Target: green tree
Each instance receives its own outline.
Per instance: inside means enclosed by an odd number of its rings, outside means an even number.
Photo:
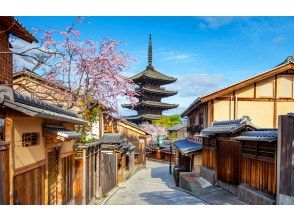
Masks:
[[[181,123],[181,119],[180,115],[176,114],[168,116],[162,116],[158,119],[154,120],[152,120],[152,124],[155,125],[159,125],[165,128],[168,128],[177,124]]]

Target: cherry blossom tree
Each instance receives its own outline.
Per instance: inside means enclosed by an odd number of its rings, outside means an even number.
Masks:
[[[156,145],[157,139],[158,136],[162,136],[167,137],[167,132],[165,128],[159,125],[154,125],[147,122],[145,122],[139,125],[150,134],[147,139],[147,141],[149,145]]]
[[[97,104],[103,107],[112,117],[119,118],[121,117],[118,111],[118,97],[125,97],[133,106],[138,102],[132,81],[122,74],[133,60],[130,56],[120,49],[121,42],[109,39],[105,39],[98,43],[89,39],[82,40],[77,26],[82,23],[82,18],[78,17],[72,24],[64,30],[46,30],[36,29],[36,34],[41,35],[40,43],[34,47],[22,49],[16,47],[14,54],[18,57],[22,58],[30,66],[30,70],[37,73],[51,86],[52,90],[48,92],[48,98],[57,97],[58,101],[65,103],[67,108],[70,109],[77,107],[83,112]],[[53,94],[59,94],[58,96]]]

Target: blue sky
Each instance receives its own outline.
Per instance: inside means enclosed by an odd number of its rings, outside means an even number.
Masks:
[[[236,82],[271,68],[281,62],[289,55],[294,55],[294,17],[86,17],[84,23],[79,26],[82,39],[91,39],[98,42],[106,37],[127,43],[122,47],[127,53],[136,59],[136,63],[132,63],[130,67],[124,74],[131,76],[145,69],[147,61],[148,34],[152,33],[153,47],[153,64],[158,71],[178,78],[177,82],[166,87],[180,91],[177,95],[163,100],[167,102],[179,104],[179,108],[171,111],[166,111],[165,114],[174,113],[180,113],[196,98],[209,92]],[[19,17],[18,18],[30,31],[34,27],[45,29],[62,29],[69,25],[74,18],[70,17]],[[122,109],[122,114],[127,115],[134,114],[135,112]]]

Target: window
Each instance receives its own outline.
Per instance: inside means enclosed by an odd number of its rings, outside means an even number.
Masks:
[[[199,124],[201,131],[204,127],[204,120],[203,113],[200,113],[199,116]]]
[[[35,133],[23,133],[22,136],[22,146],[25,147],[34,146],[38,145],[39,137],[38,133],[34,132]]]

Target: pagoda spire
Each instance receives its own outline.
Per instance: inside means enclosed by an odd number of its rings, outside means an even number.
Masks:
[[[153,69],[152,62],[152,43],[151,34],[149,34],[149,38],[148,53],[148,67],[146,68]]]

